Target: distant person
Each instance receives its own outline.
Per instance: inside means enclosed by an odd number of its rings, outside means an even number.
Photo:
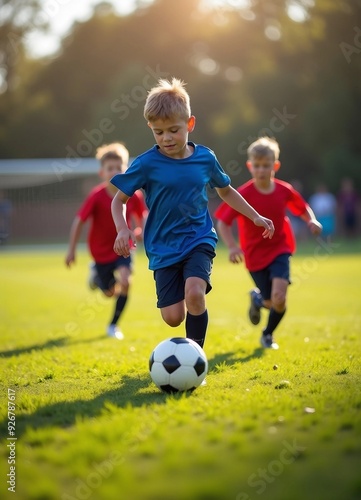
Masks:
[[[255,325],[259,324],[261,317],[261,308],[269,309],[268,321],[260,339],[263,348],[279,349],[278,345],[274,339],[273,334],[286,312],[286,298],[288,286],[290,282],[290,258],[296,248],[294,236],[289,219],[285,216],[286,208],[306,222],[312,234],[320,234],[322,228],[311,209],[299,193],[290,184],[273,178],[280,167],[279,156],[279,145],[275,140],[263,136],[249,146],[247,166],[252,176],[251,180],[240,186],[237,190],[257,211],[264,213],[274,221],[275,231],[272,240],[267,239],[259,240],[252,224],[242,215],[225,203],[221,204],[215,212],[218,233],[229,250],[229,260],[233,263],[238,264],[244,260],[247,268],[256,286],[250,293],[249,319]],[[239,246],[235,240],[232,231],[232,223],[236,220],[238,225]]]
[[[115,298],[114,312],[107,328],[107,334],[120,340],[124,337],[121,329],[117,326],[119,318],[122,314],[127,301],[130,287],[131,263],[131,256],[121,257],[114,252],[113,245],[117,234],[111,212],[111,204],[113,197],[117,190],[109,181],[116,174],[123,175],[128,166],[129,152],[122,143],[113,143],[97,148],[96,157],[100,163],[99,175],[104,181],[92,190],[79,210],[71,226],[69,246],[65,261],[68,268],[75,262],[76,254],[76,247],[79,240],[84,223],[90,218],[91,225],[88,237],[88,246],[94,262],[91,266],[89,281],[89,285],[91,289],[99,288],[106,296]],[[136,191],[127,204],[126,218],[139,239],[142,237],[142,228],[147,211],[141,191]]]
[[[305,241],[308,237],[308,233],[307,224],[300,217],[293,215],[288,209],[285,214],[289,217],[294,234],[297,241]],[[303,197],[303,185],[301,181],[297,179],[294,179],[290,181],[291,186]]]
[[[341,188],[338,197],[338,205],[340,216],[340,220],[343,234],[347,237],[355,237],[357,234],[359,214],[360,212],[360,198],[354,187],[352,179],[348,178],[344,178],[341,183]]]
[[[8,241],[10,230],[10,223],[12,211],[12,204],[10,200],[6,197],[5,192],[1,190],[0,193],[0,245],[4,245]]]
[[[335,196],[329,192],[325,184],[320,184],[317,188],[316,192],[310,197],[308,201],[315,215],[318,220],[322,225],[323,229],[323,236],[329,240],[335,234],[336,228],[337,201]]]
[[[144,234],[144,245],[149,261],[149,266],[154,272],[157,295],[157,305],[165,322],[173,328],[185,321],[186,336],[203,347],[208,323],[205,295],[211,290],[210,278],[217,237],[208,209],[207,186],[215,188],[221,198],[227,201],[237,211],[249,218],[255,227],[257,241],[272,237],[274,230],[272,221],[261,216],[230,186],[230,180],[221,167],[214,153],[206,147],[188,141],[188,136],[195,128],[195,118],[191,113],[189,96],[180,80],[174,78],[170,81],[160,80],[157,86],[151,89],[145,103],[144,116],[154,136],[156,144],[149,150],[137,157],[125,173],[116,175],[111,181],[119,190],[113,199],[112,211],[118,234],[114,244],[115,252],[126,258],[130,253],[130,240],[133,236],[123,216],[123,206],[138,188],[144,188],[149,211]]]

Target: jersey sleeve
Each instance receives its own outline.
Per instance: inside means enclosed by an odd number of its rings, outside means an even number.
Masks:
[[[301,195],[298,191],[296,191],[290,184],[289,189],[289,198],[287,202],[287,207],[294,216],[300,216],[306,212],[307,208],[309,205],[308,204]]]
[[[140,159],[136,158],[132,163],[128,169],[123,173],[117,174],[112,178],[110,182],[121,191],[126,195],[130,197],[139,189],[143,188],[146,182]]]
[[[95,198],[92,192],[85,200],[81,206],[77,213],[77,216],[82,220],[80,221],[85,222],[92,214],[94,209],[95,203]]]
[[[214,213],[214,217],[218,220],[222,221],[223,222],[227,225],[232,225],[234,219],[240,215],[240,213],[235,210],[231,207],[225,202],[222,202],[218,207]]]
[[[226,174],[221,166],[218,161],[215,155],[211,152],[213,156],[214,160],[214,165],[213,167],[209,184],[211,188],[222,188],[228,186],[230,183],[230,177]]]

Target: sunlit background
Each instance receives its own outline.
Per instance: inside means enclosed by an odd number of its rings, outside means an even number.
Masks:
[[[190,138],[213,149],[235,186],[249,179],[245,164],[247,147],[259,135],[273,136],[280,142],[282,167],[278,177],[296,184],[307,200],[322,184],[337,198],[346,177],[357,191],[361,191],[361,0],[170,0],[115,0],[111,2],[56,0],[8,0],[0,3],[0,168],[2,187],[6,189],[5,196],[14,201],[44,197],[43,191],[30,193],[10,191],[16,187],[27,188],[21,172],[43,174],[41,184],[52,181],[60,190],[60,180],[77,175],[88,161],[88,173],[96,169],[94,155],[97,147],[104,143],[123,140],[133,157],[152,146],[153,139],[143,117],[143,107],[147,93],[159,78],[179,77],[186,82],[197,124]],[[10,160],[38,160],[34,163],[10,164]],[[78,202],[87,189],[83,188],[74,202]],[[10,174],[18,172],[18,176],[9,180]]]

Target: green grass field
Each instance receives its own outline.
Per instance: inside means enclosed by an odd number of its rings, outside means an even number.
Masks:
[[[91,292],[86,286],[88,259],[85,249],[79,253],[77,265],[69,272],[63,264],[65,249],[4,250],[1,254],[1,348],[1,440],[0,499],[59,500],[248,500],[252,499],[283,500],[348,500],[361,498],[361,366],[361,276],[360,253],[345,253],[345,245],[331,247],[315,242],[292,260],[293,283],[289,290],[288,312],[276,333],[280,351],[263,351],[258,344],[262,325],[254,327],[247,321],[248,293],[252,283],[245,269],[228,264],[226,252],[219,247],[213,270],[213,290],[207,297],[210,321],[205,349],[209,360],[208,383],[191,394],[165,395],[152,384],[148,371],[148,358],[156,344],[169,336],[184,336],[184,326],[172,329],[163,323],[155,304],[154,282],[141,249],[136,256],[132,292],[122,323],[125,339],[120,341],[105,337],[105,330],[113,305],[97,291]],[[9,439],[8,401],[15,399],[15,436]],[[10,461],[15,460],[15,493],[7,490],[14,475]]]

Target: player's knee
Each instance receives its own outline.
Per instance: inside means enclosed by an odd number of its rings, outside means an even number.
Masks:
[[[183,322],[184,318],[184,313],[183,315],[178,313],[170,312],[164,313],[166,312],[162,312],[162,317],[165,322],[170,326],[172,327],[176,327],[180,325]]]
[[[272,304],[274,308],[279,309],[277,308],[282,308],[285,306],[286,302],[286,295],[284,292],[280,291],[274,291],[272,294]]]
[[[114,294],[114,289],[110,289],[108,290],[102,290],[104,295],[107,297],[112,297]]]
[[[204,298],[205,296],[204,291],[202,287],[197,285],[194,285],[186,290],[185,299],[186,304],[188,309],[199,306],[199,307],[203,307],[204,303]]]
[[[126,295],[128,292],[130,285],[130,283],[128,279],[121,279],[119,283],[121,287],[121,289],[124,295]]]

